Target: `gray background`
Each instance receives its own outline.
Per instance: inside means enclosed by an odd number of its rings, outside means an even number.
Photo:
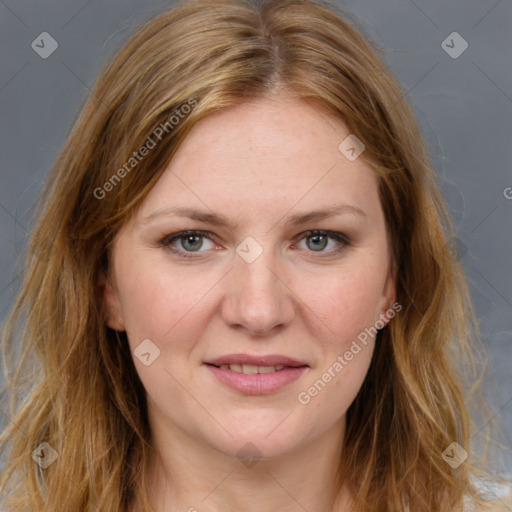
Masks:
[[[510,448],[512,436],[512,374],[509,370],[512,360],[512,275],[510,262],[511,248],[512,186],[512,77],[511,54],[512,2],[508,0],[431,0],[422,2],[409,0],[352,0],[339,3],[355,16],[368,35],[385,50],[385,58],[406,90],[428,142],[439,177],[438,182],[449,205],[457,233],[459,254],[466,269],[472,295],[491,356],[488,389],[496,388],[490,404],[506,430],[499,440]],[[0,0],[0,98],[1,102],[0,241],[0,321],[4,319],[19,288],[17,260],[24,248],[30,231],[33,206],[43,180],[61,148],[78,108],[89,92],[104,62],[132,33],[139,24],[173,2],[128,0],[122,1],[77,0],[40,2],[24,0]],[[58,49],[46,59],[41,58],[30,45],[43,32],[48,32],[58,43]],[[440,44],[455,30],[470,46],[457,58],[452,58]],[[512,473],[512,457],[504,452],[503,473]],[[461,48],[459,42],[447,40],[453,51]]]

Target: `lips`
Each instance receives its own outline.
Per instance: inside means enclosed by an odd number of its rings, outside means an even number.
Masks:
[[[206,367],[219,382],[228,387],[246,395],[263,395],[277,392],[290,385],[304,374],[310,366],[306,363],[283,355],[274,355],[256,356],[245,354],[232,354],[212,359],[204,363]]]
[[[304,367],[310,366],[307,363],[287,356],[275,354],[271,355],[257,356],[247,354],[237,353],[235,354],[231,354],[206,361],[205,364],[216,366],[236,364],[237,365],[249,365],[262,367],[279,366],[291,368]]]

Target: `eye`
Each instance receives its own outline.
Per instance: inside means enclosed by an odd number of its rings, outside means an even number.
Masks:
[[[344,249],[350,245],[350,241],[348,237],[342,233],[319,230],[312,230],[300,235],[297,239],[303,241],[305,241],[307,248],[311,249],[312,252],[327,253],[326,256],[341,253]],[[329,239],[336,241],[335,248],[327,251],[323,250],[328,246]]]
[[[159,242],[161,246],[168,248],[174,252],[178,252],[186,257],[195,257],[193,256],[188,256],[187,253],[194,252],[200,252],[199,249],[203,247],[203,239],[205,238],[211,242],[211,235],[206,232],[194,230],[186,231],[173,234],[167,236]],[[184,251],[177,249],[174,245],[177,241]]]
[[[350,245],[350,241],[348,237],[342,233],[319,230],[311,230],[298,236],[295,240],[305,240],[309,252],[326,253],[326,256],[339,254]],[[197,257],[192,253],[205,252],[200,250],[204,245],[204,238],[213,244],[212,238],[210,233],[197,230],[188,230],[169,235],[159,241],[159,245],[187,258]],[[336,242],[334,249],[325,251],[330,239]]]

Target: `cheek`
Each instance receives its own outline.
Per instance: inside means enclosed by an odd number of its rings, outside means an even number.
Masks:
[[[375,321],[379,316],[382,299],[383,280],[377,269],[370,266],[359,266],[355,268],[346,268],[339,272],[309,277],[307,283],[303,283],[302,292],[299,297],[321,321],[318,323],[324,335],[324,345],[327,344],[329,350],[346,350],[346,346],[362,332],[367,328],[374,326]]]
[[[321,355],[318,366],[307,383],[299,402],[315,409],[318,414],[322,414],[326,422],[333,421],[340,415],[344,414],[355,398],[366,377],[374,349],[375,321],[378,317],[381,303],[384,277],[376,265],[363,265],[361,258],[357,264],[344,266],[334,275],[319,275],[314,278],[309,278],[302,289],[309,291],[301,294],[301,300],[309,306],[317,319],[316,324],[319,330],[310,334],[316,339],[317,347]]]
[[[306,413],[304,429],[314,432],[317,428],[318,424],[329,425],[333,424],[344,416],[356,397],[366,377],[370,363],[373,350],[373,342],[369,342],[351,361],[342,363],[335,358],[319,371],[305,389],[301,390],[301,394],[297,398],[299,403],[298,407],[303,408]],[[336,363],[342,366],[342,370],[336,371]],[[308,411],[315,412],[308,415]]]
[[[202,306],[205,301],[205,294],[214,286],[215,282],[204,275],[193,274],[189,271],[183,271],[179,272],[161,265],[146,265],[142,268],[134,263],[130,272],[125,268],[124,279],[125,286],[121,291],[123,299],[122,308],[126,326],[126,330],[133,346],[146,338],[152,339],[162,349],[171,342],[175,348],[179,348],[180,342],[190,336],[197,324],[197,317],[201,314]],[[181,336],[185,330],[189,336]]]
[[[317,348],[321,356],[316,367],[297,398],[302,407],[310,408],[315,411],[315,415],[308,416],[306,429],[314,432],[317,421],[326,424],[333,423],[346,412],[358,393],[366,377],[370,365],[375,343],[374,323],[377,317],[375,313],[380,303],[380,289],[373,280],[365,274],[355,272],[344,277],[317,282],[324,291],[324,294],[315,293],[308,297],[304,297],[304,301],[322,321],[317,323],[322,331],[314,334]]]
[[[175,409],[183,411],[188,410],[193,417],[200,417],[201,412],[179,384],[185,382],[191,382],[194,376],[194,368],[190,363],[190,354],[204,329],[208,316],[208,290],[212,288],[217,280],[191,273],[172,271],[164,266],[148,265],[142,269],[133,268],[125,276],[124,287],[121,291],[124,298],[122,305],[128,339],[136,370],[148,396],[168,418],[178,419],[175,415]],[[137,356],[137,347],[148,338],[157,348],[147,344],[153,362],[146,366]],[[153,361],[153,352],[158,354]]]

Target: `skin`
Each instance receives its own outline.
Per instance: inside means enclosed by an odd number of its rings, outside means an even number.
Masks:
[[[261,512],[275,509],[286,512],[349,510],[350,497],[344,489],[337,495],[335,472],[341,459],[346,413],[365,379],[374,347],[374,338],[305,406],[298,401],[299,393],[308,390],[366,328],[373,325],[395,300],[395,278],[391,264],[385,223],[374,172],[360,157],[351,163],[337,148],[350,132],[342,121],[301,100],[280,95],[241,104],[211,115],[195,126],[135,216],[117,234],[111,256],[110,274],[102,282],[107,324],[114,329],[127,332],[132,352],[145,339],[151,339],[161,353],[148,367],[134,357],[135,366],[146,391],[155,454],[149,483],[156,510]],[[212,358],[236,352],[255,354],[285,354],[310,365],[297,381],[274,393],[256,396],[238,392],[219,382],[203,363]],[[234,227],[228,228],[170,215],[143,220],[157,210],[179,205],[226,215]],[[350,212],[294,226],[286,225],[288,216],[341,203],[359,208],[365,215]],[[237,254],[237,247],[250,235],[264,250],[251,264]],[[213,238],[178,239],[166,248],[158,243],[165,236],[187,230],[204,230]],[[345,234],[352,240],[347,247],[331,238],[318,240],[306,233],[310,229],[328,230]],[[261,459],[251,467],[244,465],[236,453],[249,442],[256,446]]]

